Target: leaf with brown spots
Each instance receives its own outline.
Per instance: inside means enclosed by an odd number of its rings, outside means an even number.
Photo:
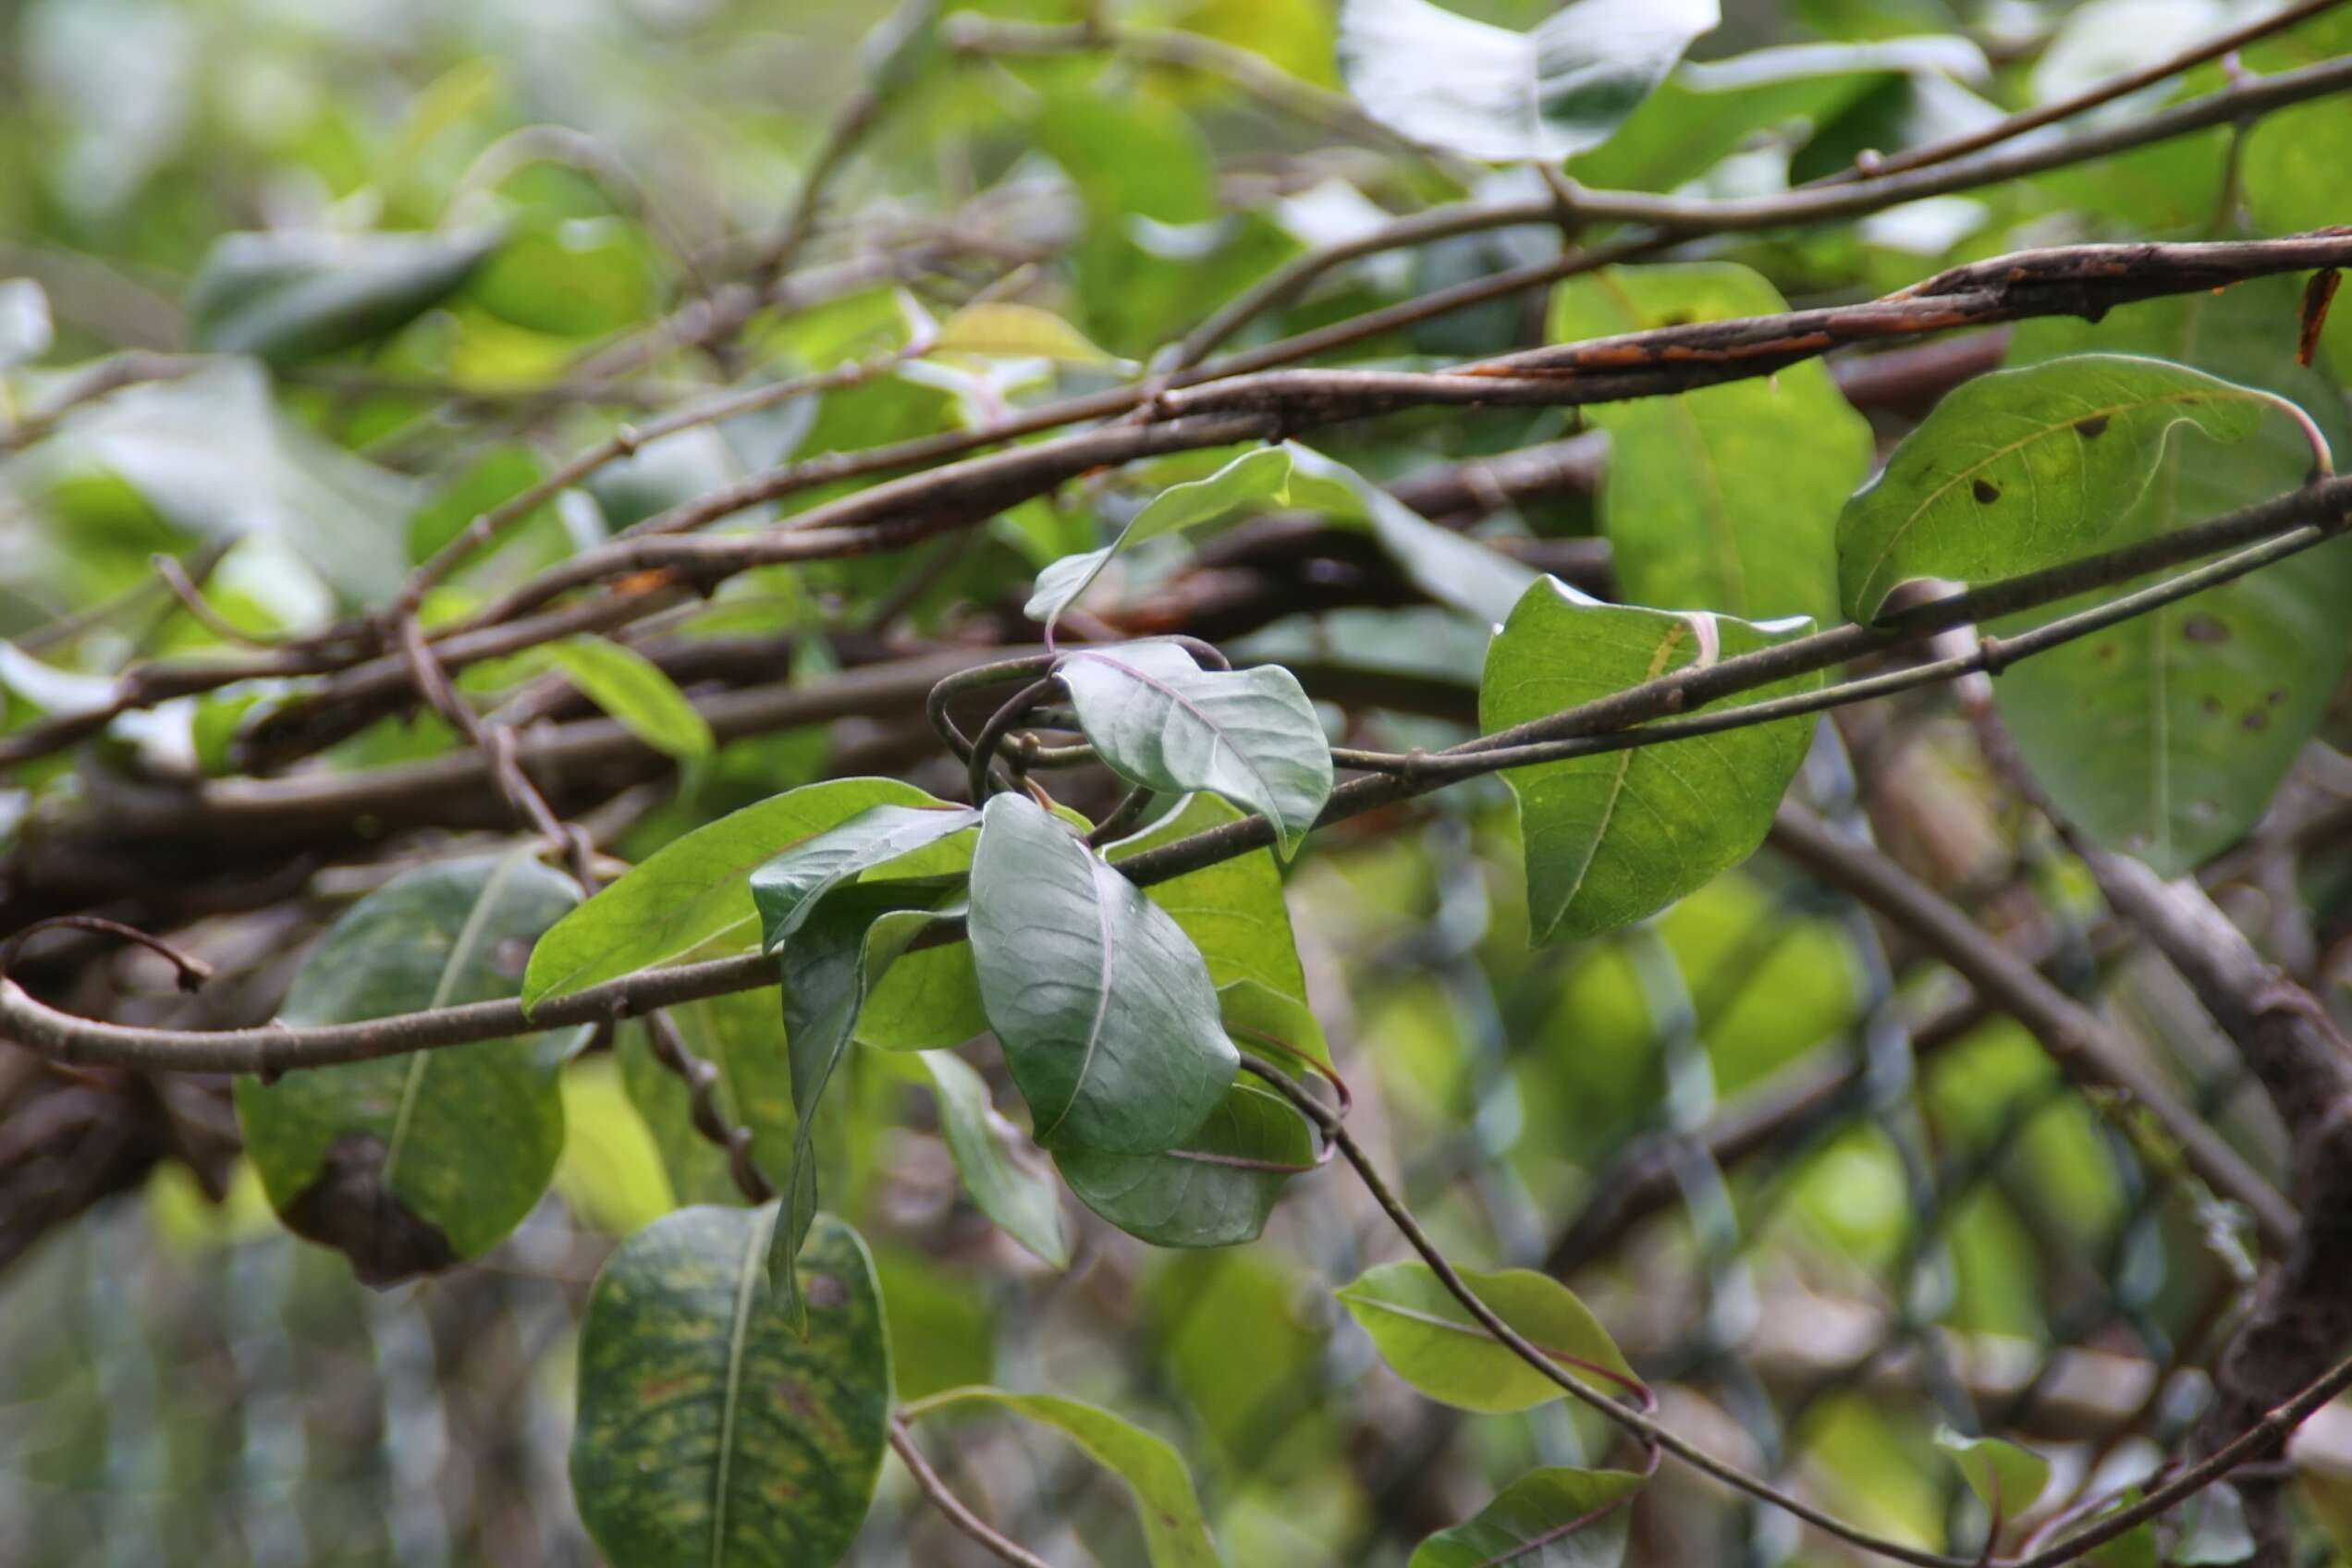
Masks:
[[[1997,700],[2030,770],[2064,813],[2099,841],[2140,855],[2164,876],[2181,875],[2238,839],[2260,815],[2320,718],[2346,664],[2342,606],[2352,595],[2352,549],[2338,542],[2015,665],[1996,684]],[[2043,321],[2019,328],[2012,352],[2032,359],[2095,347],[2126,348],[2188,361],[2231,381],[2286,397],[2310,410],[2327,435],[2340,437],[2340,399],[2319,374],[2294,365],[2296,284],[2285,278],[2249,283],[2222,295],[2146,302],[2101,325]],[[2309,447],[2286,420],[2265,418],[2249,436],[2229,446],[2167,448],[2143,495],[2113,522],[2107,543],[2123,545],[2298,486],[2309,468]],[[1997,629],[2001,634],[2085,606],[2087,600],[2053,606]]]
[[[776,1205],[753,1210],[701,1207],[673,1212],[631,1238],[608,1259],[591,1292],[581,1338],[578,1416],[570,1465],[580,1514],[607,1561],[635,1568],[825,1568],[844,1556],[863,1524],[878,1475],[894,1390],[878,1285],[862,1239],[835,1217],[816,1216],[800,1263],[809,1322],[805,1338],[788,1325],[767,1281],[766,1265]]]
[[[2149,486],[2177,427],[2186,426],[2223,445],[2241,443],[2267,423],[2289,424],[2270,408],[2281,399],[2270,392],[2234,384],[2184,365],[2110,354],[2084,354],[1977,378],[1949,394],[1890,457],[1881,474],[1850,499],[1836,529],[1842,605],[1850,618],[1866,621],[1880,614],[1889,594],[1905,581],[1927,577],[1978,582],[2057,565],[2102,546]]]
[[[269,1197],[290,1230],[346,1253],[362,1280],[382,1285],[481,1254],[505,1237],[545,1192],[565,1136],[555,1067],[586,1035],[585,1026],[293,1072],[271,1084],[240,1078],[235,1095],[247,1145]],[[531,944],[580,901],[571,880],[521,853],[447,862],[405,874],[357,903],[329,928],[299,973],[278,1019],[291,1027],[342,1023],[517,996]]]

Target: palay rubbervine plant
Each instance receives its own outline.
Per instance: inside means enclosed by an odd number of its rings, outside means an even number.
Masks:
[[[102,678],[61,660],[112,608],[12,647],[4,757],[32,784],[190,707],[218,778],[191,787],[43,802],[12,851],[0,1035],[72,1073],[232,1074],[245,1153],[286,1225],[389,1285],[496,1247],[543,1198],[566,1144],[558,1077],[623,1026],[675,1083],[664,1105],[721,1156],[741,1202],[680,1207],[627,1238],[602,1265],[581,1329],[571,1476],[581,1519],[616,1565],[831,1563],[853,1550],[889,1451],[969,1547],[1011,1564],[1048,1560],[958,1489],[913,1434],[990,1411],[1058,1431],[1131,1488],[1154,1568],[1222,1560],[1185,1462],[1122,1416],[1055,1391],[959,1386],[903,1400],[866,1241],[827,1199],[878,1145],[851,1133],[860,1055],[906,1070],[927,1100],[973,1206],[1052,1269],[1072,1266],[1063,1187],[1107,1225],[1162,1249],[1250,1243],[1303,1190],[1352,1180],[1400,1259],[1366,1268],[1332,1293],[1397,1378],[1431,1401],[1494,1418],[1568,1402],[1579,1447],[1428,1537],[1413,1568],[1610,1563],[1647,1495],[1680,1466],[1819,1532],[1837,1551],[1924,1565],[2291,1561],[2287,1439],[2352,1382],[2352,1057],[2312,976],[2223,915],[2211,892],[2342,813],[2294,816],[2281,781],[2325,722],[2352,629],[2352,481],[2335,475],[2329,435],[2346,423],[2325,366],[2335,269],[2352,263],[2343,19],[2319,0],[2266,15],[2026,107],[1864,151],[1765,194],[1717,194],[1691,165],[1786,133],[1900,134],[1932,116],[1841,120],[1843,104],[1959,91],[1976,48],[1957,37],[1768,50],[1683,64],[1712,0],[1581,0],[1515,33],[1415,0],[1348,0],[1336,20],[1343,94],[1207,32],[899,12],[775,231],[643,333],[582,356],[569,372],[596,391],[677,355],[739,375],[762,324],[863,289],[893,302],[873,338],[798,372],[611,425],[565,460],[469,506],[386,593],[323,630],[258,635],[207,597],[218,545],[156,561],[173,611],[218,646]],[[1675,1124],[1673,1174],[1628,1170],[1555,1251],[1553,1270],[1478,1271],[1448,1257],[1350,1121],[1355,1097],[1297,955],[1280,873],[1343,822],[1394,833],[1407,805],[1501,775],[1513,800],[1536,943],[1654,943],[1657,918],[1768,846],[1966,984],[1941,1023],[1915,994],[1888,995],[1867,1027],[1925,1057],[1930,1034],[2003,1015],[2144,1154],[2156,1201],[2240,1220],[2258,1274],[2203,1348],[2211,1389],[2174,1451],[2126,1484],[2086,1476],[1996,1434],[1947,1438],[1979,1500],[1941,1546],[1835,1506],[1754,1457],[1699,1438],[1558,1275],[1862,1078],[1842,1068],[1738,1125]],[[1173,74],[1373,150],[1412,187],[1459,196],[1292,249],[1122,362],[1030,299],[1117,254],[1166,293],[1178,222],[1209,214],[1122,210],[1069,127],[1041,142],[1089,209],[1075,228],[998,264],[940,317],[906,287],[943,271],[979,214],[841,257],[830,189],[895,116],[967,73],[1104,62]],[[1870,792],[1856,714],[1935,699],[1964,719],[1992,786],[2093,897],[2180,980],[2274,1112],[2279,1143],[2252,1147],[2102,1009],[1873,845],[1835,778],[1852,767]],[[386,250],[226,240],[193,300],[206,352],[131,354],[58,378],[3,437],[29,462],[249,355],[298,381],[451,300],[503,245],[496,227],[464,227],[489,190],[547,155],[644,193],[576,137],[496,142],[477,160],[451,224]],[[81,1017],[35,993],[91,945],[126,939],[157,951],[191,990],[208,971],[153,888],[127,899],[45,887],[47,839],[157,853],[172,839],[295,839],[298,889],[322,857],[388,872],[319,935],[268,1021],[251,1027],[142,1026]],[[697,431],[890,386],[962,399],[961,418],[718,479],[631,513],[596,485]],[[633,865],[612,847],[663,793],[756,736],[921,707],[881,773],[820,778],[674,831]],[[2098,222],[1791,310],[1762,270],[1803,277],[1848,264],[1799,248],[1821,225],[2086,204]],[[1474,694],[1391,647],[1390,668],[1269,650],[1253,633],[1292,609],[1433,604],[1484,639]],[[2130,212],[2095,183],[2156,151],[2201,148],[2213,164],[2198,238],[2105,239]],[[1485,452],[1378,484],[1315,445],[1433,411],[1486,420]],[[797,620],[742,658],[692,632],[806,570],[849,605],[832,622]],[[1446,247],[1473,259],[1445,284],[1391,297],[1332,288],[1353,263]],[[1447,525],[1598,485],[1600,540]],[[1027,619],[974,618],[958,637],[937,602],[985,604],[972,552],[1017,539]],[[513,547],[567,496],[606,508],[600,537],[513,570]],[[445,748],[420,761],[320,762],[412,712],[439,720]],[[771,992],[781,1025],[752,1047],[681,1022],[697,1003]],[[1544,300],[1467,356],[1398,349],[1479,307]],[[1136,498],[1100,534],[1073,536],[1049,498]],[[1024,400],[1004,365],[1082,366],[1081,390]]]

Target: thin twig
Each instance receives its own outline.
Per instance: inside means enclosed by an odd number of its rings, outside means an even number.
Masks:
[[[918,1449],[903,1418],[894,1413],[889,1419],[888,1437],[892,1448],[900,1456],[921,1490],[957,1529],[1004,1562],[1018,1568],[1051,1568],[1050,1564],[990,1526],[958,1498]]]

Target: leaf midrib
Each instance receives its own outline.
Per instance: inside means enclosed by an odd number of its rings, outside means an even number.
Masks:
[[[519,851],[500,862],[486,879],[444,962],[427,1011],[437,1011],[446,1006],[470,957],[511,875],[528,856]],[[389,1191],[412,1126],[415,1109],[429,1065],[443,1053],[419,1050],[410,1056],[399,1101],[386,1142],[380,1175],[381,1185]]]

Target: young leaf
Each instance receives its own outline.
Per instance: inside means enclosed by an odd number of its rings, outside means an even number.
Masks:
[[[1049,1394],[1017,1394],[992,1388],[969,1387],[951,1390],[906,1405],[901,1414],[913,1421],[958,1405],[990,1404],[1065,1433],[1093,1460],[1120,1476],[1133,1493],[1151,1568],[1222,1568],[1222,1560],[1208,1531],[1196,1493],[1181,1455],[1163,1439],[1099,1407]]]
[[[1172,1146],[1201,1125],[1232,1080],[1239,1058],[1219,1022],[1215,993],[1200,955],[1175,922],[1051,816],[1023,796],[1006,794],[989,800],[972,874],[968,926],[984,1006],[1034,1118],[1038,1142],[1048,1146],[1068,1143],[1128,1153],[1151,1153]]]
[[[2005,1439],[1988,1437],[1968,1438],[1945,1426],[1936,1432],[1937,1444],[1952,1453],[1968,1486],[1995,1519],[2014,1522],[2039,1500],[2051,1478],[2051,1465],[2043,1457]]]
[[[1691,43],[1720,21],[1716,0],[1574,0],[1525,34],[1492,26],[1420,0],[1346,0],[1340,18],[1339,66],[1349,91],[1373,116],[1411,140],[1490,161],[1559,161],[1604,141],[1669,72]]]
[[[533,952],[521,993],[526,1007],[676,959],[692,950],[750,950],[757,946],[757,913],[747,883],[751,872],[783,851],[878,804],[941,806],[947,803],[894,778],[842,778],[809,785],[730,814],[675,840],[602,890],[548,932]]]
[[[1296,678],[1278,665],[1230,671],[1203,671],[1184,648],[1169,642],[1145,641],[1070,651],[1056,667],[1056,676],[1071,695],[1082,729],[1109,767],[1128,781],[1167,793],[1214,792],[1273,822],[1283,855],[1293,854],[1332,790],[1332,764],[1322,724]]]
[[[1109,545],[1060,558],[1039,572],[1023,613],[1045,623],[1049,633],[1061,613],[1084,592],[1113,557],[1133,545],[1211,521],[1253,501],[1283,494],[1291,471],[1291,455],[1287,447],[1258,447],[1239,456],[1206,478],[1170,486],[1147,504]]]
[[[911,880],[856,885],[841,889],[817,906],[797,939],[785,945],[778,962],[783,1016],[796,1121],[791,1158],[784,1175],[780,1212],[773,1231],[766,1267],[787,1318],[796,1329],[805,1328],[808,1301],[799,1283],[795,1260],[816,1214],[815,1135],[825,1088],[854,1039],[859,1011],[874,981],[933,918],[932,907],[955,889],[934,880]]]
[[[1600,505],[1619,596],[1631,604],[1704,607],[1753,619],[1798,615],[1827,621],[1837,615],[1834,525],[1846,498],[1868,473],[1873,455],[1872,434],[1818,362],[1804,362],[1764,377],[1598,408],[1591,414],[1611,443]],[[1549,323],[1553,341],[1571,341],[1651,329],[1668,323],[1773,314],[1787,308],[1778,290],[1758,274],[1730,263],[1613,268],[1562,282],[1554,291]]]
[[[2352,594],[2352,546],[2337,542],[2015,665],[1994,686],[1998,704],[2033,775],[2066,815],[2099,841],[2145,859],[2162,876],[2179,876],[2241,838],[2260,818],[2328,708],[2352,645],[2333,631]],[[2342,436],[2341,400],[2323,373],[2295,365],[2297,279],[2259,280],[2220,295],[2147,302],[2101,324],[2030,323],[2013,339],[2013,354],[2036,359],[2098,345],[2173,354],[2235,381],[2292,398],[2309,409],[2327,435]],[[2309,447],[2287,420],[2271,418],[2247,439],[2226,448],[2167,449],[2139,502],[2117,521],[2108,543],[2119,545],[2172,532],[2187,524],[2297,487],[2309,470]],[[1991,628],[2001,635],[2086,606],[2089,600],[2064,603]]]
[[[1646,1477],[1629,1472],[1556,1467],[1535,1470],[1512,1484],[1470,1520],[1427,1537],[1415,1550],[1407,1568],[1481,1568],[1508,1563],[1513,1568],[1615,1568],[1623,1556],[1632,1513],[1624,1502],[1642,1488]]]
[[[1015,1162],[1005,1145],[1020,1134],[993,1109],[986,1083],[974,1070],[949,1051],[925,1051],[913,1056],[930,1076],[944,1136],[965,1186],[983,1213],[1039,1258],[1057,1268],[1067,1268],[1070,1260],[1058,1196],[1049,1179]]]
[[[749,879],[753,900],[762,921],[764,950],[775,951],[801,926],[826,894],[847,880],[978,823],[980,814],[966,807],[948,805],[921,807],[884,804],[871,807],[851,819],[795,845],[756,869]]]
[[[1325,513],[1332,521],[1369,531],[1415,585],[1435,599],[1489,625],[1501,622],[1538,575],[1534,570],[1465,536],[1434,524],[1346,466],[1293,442],[1285,445],[1292,459],[1291,495],[1295,505]]]
[[[1492,1414],[1520,1411],[1565,1396],[1558,1384],[1528,1365],[1477,1321],[1425,1264],[1406,1261],[1370,1268],[1336,1293],[1397,1374],[1429,1397],[1463,1409]],[[1548,1354],[1561,1359],[1564,1371],[1606,1395],[1623,1391],[1619,1383],[1571,1362],[1603,1367],[1630,1381],[1634,1374],[1604,1329],[1569,1289],[1547,1276],[1525,1268],[1486,1273],[1457,1269],[1474,1294],[1516,1332]]]
[[[807,1334],[795,1334],[776,1310],[761,1263],[777,1212],[773,1205],[753,1210],[697,1207],[669,1214],[627,1241],[606,1262],[590,1294],[581,1337],[577,1424],[570,1452],[571,1483],[582,1522],[606,1561],[646,1568],[825,1568],[846,1554],[866,1514],[878,1476],[893,1399],[891,1367],[875,1268],[858,1233],[831,1215],[816,1219],[802,1264],[810,1306]]]
[[[361,1280],[380,1285],[480,1255],[507,1235],[544,1194],[564,1140],[555,1067],[588,1033],[582,1028],[429,1050],[290,1073],[272,1084],[240,1077],[234,1092],[247,1147],[273,1205],[292,1231],[346,1252]],[[523,855],[442,862],[398,876],[349,909],[328,930],[304,963],[277,1018],[291,1028],[341,1023],[513,997],[527,947],[579,900],[570,880]]]
[[[1060,1147],[1054,1158],[1064,1180],[1088,1207],[1121,1229],[1154,1245],[1171,1247],[1222,1247],[1256,1239],[1289,1178],[1314,1167],[1317,1137],[1300,1112],[1277,1094],[1245,1078],[1236,1080],[1202,1126],[1168,1151],[1138,1156],[1075,1146]]]
[[[330,233],[229,233],[214,242],[190,288],[188,307],[194,345],[211,352],[251,355],[278,363],[300,362],[388,336],[456,292],[499,242],[496,232],[446,235],[423,233],[335,234]]]
[[[2147,491],[2174,427],[2186,424],[2217,442],[2236,443],[2253,434],[2280,399],[2181,365],[2115,355],[2086,354],[1976,378],[1949,393],[1892,454],[1881,474],[1850,500],[1837,528],[1842,601],[1849,619],[1868,621],[1899,582],[1921,576],[1976,582],[2058,565],[2100,545]]]
[[[708,756],[716,741],[708,723],[659,667],[634,649],[601,637],[580,636],[555,643],[547,652],[580,692],[655,750],[679,760]]]
[[[1035,307],[1015,303],[982,301],[958,310],[942,325],[932,346],[933,352],[967,354],[975,356],[1038,358],[1084,364],[1116,365],[1119,361],[1057,314]]]
[[[1154,885],[1145,891],[1150,901],[1171,915],[1200,953],[1219,993],[1220,1011],[1231,1016],[1230,988],[1244,981],[1263,987],[1295,1007],[1285,1011],[1273,1032],[1328,1065],[1329,1045],[1311,1009],[1279,866],[1270,850],[1255,851]],[[1215,795],[1194,795],[1145,829],[1107,847],[1106,855],[1113,864],[1194,833],[1241,819],[1243,814]],[[1261,1008],[1255,1015],[1260,1023],[1273,1023]]]
[[[1628,749],[1512,770],[1505,775],[1519,801],[1534,937],[1539,941],[1596,935],[1641,918],[1702,886],[1754,851],[1810,742],[1811,720],[1800,717],[1643,748]],[[1687,666],[1702,655],[1702,618],[1596,604],[1548,577],[1527,593],[1490,647],[1480,688],[1480,724],[1491,732],[1570,708]],[[1810,628],[1809,621],[1760,625],[1708,616],[1724,657],[1750,652]],[[1819,686],[1817,674],[1774,683],[1743,699],[1753,702]]]

